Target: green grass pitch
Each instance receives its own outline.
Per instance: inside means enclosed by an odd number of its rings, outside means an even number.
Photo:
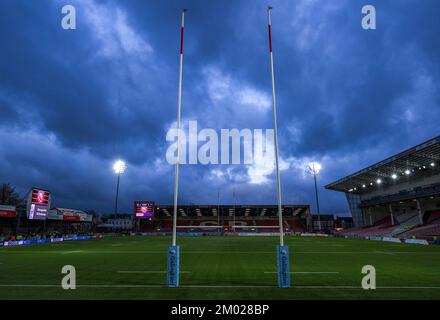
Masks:
[[[286,243],[290,249],[292,289],[277,289],[276,260],[277,237],[178,237],[178,243],[181,247],[181,265],[180,288],[165,288],[166,278],[167,248],[171,242],[169,237],[121,237],[18,247],[0,247],[0,299],[362,299],[440,299],[440,246],[423,246],[334,238],[286,237]],[[77,290],[63,290],[61,286],[61,268],[65,265],[75,265],[77,276]],[[362,277],[361,270],[364,265],[374,265],[377,273],[377,290],[362,290],[361,285]]]

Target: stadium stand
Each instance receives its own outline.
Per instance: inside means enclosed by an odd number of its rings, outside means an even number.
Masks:
[[[178,207],[177,232],[192,232],[215,233],[230,231],[252,233],[268,233],[279,232],[277,210],[277,206],[267,205],[242,205],[238,206],[228,205],[186,205]],[[286,232],[292,232],[296,233],[305,232],[311,225],[311,217],[309,205],[283,205],[283,227]],[[169,205],[157,205],[155,209],[155,216],[151,220],[138,222],[137,231],[142,232],[148,232],[167,233],[172,232],[172,228],[173,222],[172,218],[173,206]]]
[[[386,217],[375,222],[373,226],[368,226],[360,228],[352,228],[338,232],[336,233],[339,235],[354,237],[380,237],[380,236],[404,238],[415,238],[433,241],[440,236],[440,211],[428,211],[424,213],[423,224],[420,224],[419,216],[418,213],[410,212],[396,217],[394,226],[393,224],[392,226],[390,217]]]
[[[71,234],[84,234],[92,232],[94,230],[95,224],[93,220],[93,215],[82,211],[73,209],[57,208],[51,209],[47,220],[31,220],[26,217],[26,206],[22,205],[17,206],[17,217],[9,218],[0,217],[0,240],[15,238],[21,238],[25,239],[30,238],[41,238],[50,237],[51,235],[60,234],[66,235]]]
[[[423,219],[425,224],[438,223],[440,223],[440,210],[436,210],[438,211],[427,211],[425,214]]]
[[[327,185],[327,189],[344,192],[354,221],[354,228],[343,230],[337,234],[348,236],[359,237],[374,236],[413,237],[434,240],[440,236],[440,231],[438,227],[440,220],[440,135],[430,140],[395,155],[357,172]]]

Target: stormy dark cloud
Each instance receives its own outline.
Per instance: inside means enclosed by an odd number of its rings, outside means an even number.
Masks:
[[[114,200],[115,178],[111,167],[115,159],[124,158],[129,167],[121,180],[121,210],[129,212],[135,199],[151,199],[161,203],[172,203],[173,167],[166,162],[166,133],[176,122],[179,34],[181,2],[70,0],[48,1],[3,0],[0,4],[0,144],[0,181],[11,182],[24,195],[31,186],[45,187],[53,192],[54,205],[111,212]],[[348,213],[344,195],[324,190],[325,184],[438,134],[440,115],[440,21],[437,16],[440,6],[438,1],[302,1],[272,1],[274,46],[282,172],[283,202],[314,204],[313,181],[304,168],[309,161],[319,161],[324,166],[319,178],[322,211],[333,213]],[[271,95],[267,34],[266,1],[205,1],[197,0],[183,3],[189,9],[186,22],[182,121],[186,127],[189,120],[198,120],[199,129],[272,128]],[[180,203],[216,203],[218,190],[222,195],[222,203],[231,203],[234,189],[239,203],[276,203],[275,175],[272,164],[257,165],[184,165],[181,170]],[[361,7],[367,3],[375,5],[377,12],[377,29],[369,32],[361,28]],[[77,11],[77,30],[63,30],[61,9],[64,4],[74,5]]]

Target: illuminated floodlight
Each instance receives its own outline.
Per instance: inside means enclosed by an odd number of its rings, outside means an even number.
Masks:
[[[321,171],[322,167],[318,162],[313,162],[309,163],[307,168],[310,173],[317,175]]]
[[[114,163],[113,168],[115,173],[117,174],[121,174],[125,172],[126,168],[127,167],[125,162],[121,160],[118,160]]]
[[[435,165],[434,161],[433,163],[432,161],[430,164],[431,167],[434,167]]]
[[[391,177],[394,181],[395,180],[397,179],[397,174],[392,174]]]
[[[362,188],[366,188],[366,185],[364,184],[363,183]]]
[[[381,179],[377,179],[376,182],[377,184],[381,184],[382,182],[382,180]]]
[[[411,172],[408,168],[406,171],[405,169],[405,174],[408,175],[410,175]]]
[[[308,164],[307,169],[309,173],[313,175],[314,181],[315,193],[316,203],[318,218],[318,226],[319,230],[321,230],[321,226],[320,211],[319,201],[317,183],[317,176],[323,167],[317,162],[313,161]],[[352,188],[349,192],[350,192],[354,191],[353,190]]]

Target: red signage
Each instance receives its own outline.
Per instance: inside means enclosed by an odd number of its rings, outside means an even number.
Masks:
[[[16,208],[17,207],[13,206],[0,205],[0,218],[13,218],[17,216],[16,209]]]
[[[80,221],[80,216],[74,216],[64,215],[63,218],[64,221]]]

